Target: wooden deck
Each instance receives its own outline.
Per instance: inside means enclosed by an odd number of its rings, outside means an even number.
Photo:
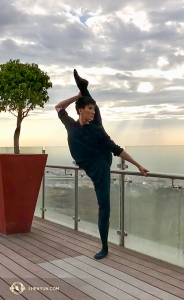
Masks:
[[[123,249],[117,245],[111,244],[108,257],[100,261],[93,260],[93,256],[100,248],[100,239],[84,234],[54,223],[35,217],[31,232],[26,234],[20,234],[8,236],[0,235],[0,299],[10,300],[19,299],[42,300],[40,299],[65,300],[69,299],[78,300],[110,300],[114,299],[127,300],[133,300],[137,299],[146,300],[158,300],[156,299],[171,300],[184,299],[184,269],[135,252],[127,249]],[[10,286],[17,282],[23,284],[26,289],[21,294],[16,295],[10,290]],[[18,292],[20,284],[16,284]]]

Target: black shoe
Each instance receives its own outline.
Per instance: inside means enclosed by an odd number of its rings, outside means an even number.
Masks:
[[[105,258],[108,254],[108,250],[106,250],[102,249],[99,253],[95,254],[94,257],[97,261],[98,260]]]
[[[75,68],[74,71],[74,77],[77,85],[82,95],[87,91],[87,87],[89,83],[88,81],[80,77],[77,72]]]

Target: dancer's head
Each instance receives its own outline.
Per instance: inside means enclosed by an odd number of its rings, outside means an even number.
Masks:
[[[78,115],[80,116],[78,117],[82,117],[83,120],[87,120],[90,121],[94,119],[95,110],[96,102],[96,101],[90,97],[80,97],[75,103],[75,107]]]

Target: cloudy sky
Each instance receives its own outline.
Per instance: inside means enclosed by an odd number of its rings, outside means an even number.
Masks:
[[[27,118],[23,121],[20,142],[21,146],[28,146],[47,145],[52,146],[67,145],[65,128],[58,118],[54,107],[57,103],[78,93],[73,76],[73,69],[76,68],[81,76],[88,79],[90,83],[89,90],[101,109],[105,129],[114,141],[123,146],[128,145],[184,145],[183,127],[184,117],[184,103],[183,99],[184,85],[184,1],[140,0],[124,0],[95,0],[91,1],[81,0],[46,0],[0,0],[0,63],[5,63],[11,59],[19,59],[23,62],[37,63],[41,69],[47,72],[53,83],[53,88],[49,90],[50,101],[43,110],[36,110]],[[8,113],[0,113],[0,128],[1,146],[12,146],[16,118]],[[69,114],[77,120],[77,116],[73,104],[68,110]]]

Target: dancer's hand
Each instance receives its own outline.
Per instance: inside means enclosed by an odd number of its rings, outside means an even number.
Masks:
[[[82,97],[81,91],[80,93],[79,91],[78,98]]]
[[[141,166],[138,167],[138,168],[141,173],[145,176],[146,176],[146,173],[150,171],[145,168]]]

